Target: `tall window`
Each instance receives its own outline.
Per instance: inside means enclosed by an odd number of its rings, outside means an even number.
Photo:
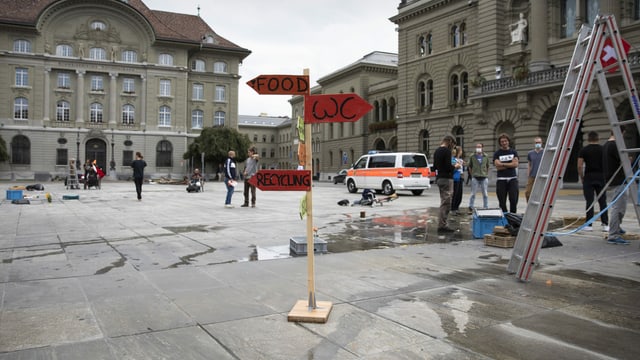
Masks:
[[[600,10],[599,0],[585,0],[585,22],[588,24],[592,24],[595,19],[595,17],[599,14]]]
[[[454,48],[459,46],[460,45],[459,41],[460,37],[459,28],[457,25],[453,25],[451,28],[451,34],[450,32],[451,40],[451,44]]]
[[[194,110],[193,109],[191,118],[192,124],[192,128],[195,129],[202,129],[203,127],[203,111],[201,110]]]
[[[25,87],[29,85],[28,73],[28,69],[24,68],[16,68],[15,75],[15,85],[17,86],[21,86]]]
[[[162,79],[159,83],[160,86],[159,91],[160,96],[170,96],[171,94],[171,81],[166,79]]]
[[[199,60],[199,59],[197,60],[193,60],[191,64],[191,70],[193,71],[200,72],[204,72],[205,70],[205,63],[203,60]]]
[[[192,98],[194,100],[204,100],[204,85],[202,84],[193,84],[192,93],[193,91]]]
[[[633,15],[634,13],[633,19],[635,20],[639,20],[640,18],[640,0],[634,0],[634,6]]]
[[[568,38],[572,37],[575,31],[576,5],[576,0],[561,0],[561,23],[561,27],[560,38]]]
[[[56,165],[67,165],[68,163],[68,149],[64,148],[59,148],[57,149],[56,150]]]
[[[468,97],[468,72],[462,72],[458,74],[452,74],[450,78],[451,100],[454,102],[458,102],[461,100],[466,100]]]
[[[71,85],[71,78],[69,73],[65,72],[59,72],[57,78],[57,87],[63,89],[70,89]]]
[[[465,45],[467,42],[466,25],[463,21],[459,26],[458,28],[459,34],[459,41],[460,45]]]
[[[30,141],[26,136],[22,135],[17,135],[12,138],[11,145],[11,160],[12,164],[26,165],[30,164]]]
[[[159,57],[158,63],[161,65],[167,65],[172,66],[173,64],[173,56],[169,54],[163,53],[164,54],[160,54]]]
[[[31,42],[27,40],[21,39],[19,39],[14,41],[13,50],[14,52],[27,53],[31,53]]]
[[[91,91],[102,91],[104,90],[103,83],[103,77],[101,76],[92,76],[91,79]]]
[[[427,92],[427,103],[429,106],[433,106],[434,98],[434,89],[433,80],[428,80],[427,83],[426,94]]]
[[[56,54],[57,56],[68,57],[72,57],[73,55],[73,47],[69,45],[65,44],[61,44],[56,46]]]
[[[90,106],[90,122],[95,123],[102,123],[103,121],[103,108],[102,104],[98,103],[92,103]]]
[[[132,78],[124,78],[123,81],[123,92],[126,93],[130,94],[135,93],[135,80]]]
[[[95,60],[106,60],[106,50],[102,48],[92,47],[89,52],[89,58]]]
[[[214,73],[227,73],[227,63],[220,61],[214,63]]]
[[[132,50],[126,50],[122,52],[121,57],[122,61],[128,63],[136,63],[137,61],[137,52]]]
[[[427,55],[427,39],[425,35],[419,37],[418,42],[419,54],[420,56],[424,56]]]
[[[420,151],[429,157],[430,157],[430,142],[429,131],[427,130],[422,130],[419,137],[420,141]]]
[[[166,140],[161,140],[163,141],[158,142],[156,149],[156,167],[172,167],[172,146],[170,142]]]
[[[28,120],[28,112],[29,108],[27,99],[23,97],[19,97],[15,99],[14,104],[14,119],[19,120]]]
[[[226,90],[225,86],[217,85],[216,84],[215,91],[215,101],[225,101],[226,99]]]
[[[214,126],[224,126],[225,124],[225,116],[226,116],[225,112],[221,111],[216,111],[214,115]]]
[[[125,104],[122,108],[122,124],[127,125],[133,125],[135,122],[135,109],[133,105],[129,104]]]
[[[426,88],[426,84],[424,81],[420,81],[418,85],[419,106],[418,107],[423,108],[427,106]]]
[[[66,122],[70,121],[70,103],[66,101],[59,101],[57,102],[56,111],[56,120],[58,121],[62,121]]]
[[[167,106],[161,106],[159,109],[159,114],[158,125],[162,127],[170,127],[171,125],[171,109]]]
[[[456,126],[452,129],[452,133],[455,137],[456,142],[458,146],[462,147],[464,149],[465,144],[464,141],[464,129],[460,126]]]

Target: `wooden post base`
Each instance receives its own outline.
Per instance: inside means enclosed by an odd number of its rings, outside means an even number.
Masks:
[[[332,303],[328,301],[316,301],[316,309],[309,309],[309,302],[306,300],[298,300],[288,315],[288,322],[299,322],[322,323],[326,323],[332,308]]]

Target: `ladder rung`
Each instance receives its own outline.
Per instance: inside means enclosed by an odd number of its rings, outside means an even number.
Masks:
[[[627,94],[626,89],[625,91],[621,91],[613,94],[610,94],[609,98],[615,98],[621,96],[626,96]]]
[[[631,153],[640,153],[640,148],[629,148],[625,149],[620,149],[620,152]]]
[[[614,125],[620,126],[623,125],[633,124],[637,121],[634,119],[630,119],[626,120],[618,121],[617,123],[611,124]]]

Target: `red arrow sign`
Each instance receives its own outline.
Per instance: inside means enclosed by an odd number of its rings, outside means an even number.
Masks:
[[[260,75],[246,83],[258,93],[263,95],[268,94],[297,95],[305,95],[309,93],[309,76],[305,75]]]
[[[618,61],[611,37],[608,37],[605,41],[601,55],[601,59],[600,57],[602,67],[605,68],[614,64]],[[621,38],[623,48],[621,50],[628,54],[631,46],[628,42]],[[614,66],[608,70],[609,74],[615,72],[618,68],[618,66]]]
[[[311,170],[260,170],[248,180],[249,184],[256,186],[259,189],[263,191],[310,191],[311,187]]]
[[[371,105],[358,95],[354,93],[338,94],[316,95],[305,96],[305,112],[304,119],[306,124],[337,122],[355,122],[363,116],[373,108]]]

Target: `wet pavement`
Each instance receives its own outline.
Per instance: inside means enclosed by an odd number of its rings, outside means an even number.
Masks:
[[[0,359],[544,359],[640,359],[640,260],[639,239],[628,246],[607,245],[600,231],[582,232],[558,237],[564,246],[541,250],[540,264],[529,283],[521,283],[505,271],[512,250],[485,246],[481,239],[473,239],[470,214],[451,216],[451,224],[460,231],[444,236],[436,233],[438,194],[433,188],[419,197],[403,194],[396,200],[377,207],[337,206],[341,199],[357,200],[359,194],[349,194],[344,186],[321,183],[314,187],[314,221],[319,237],[327,242],[327,253],[315,255],[316,299],[334,303],[326,324],[287,322],[287,315],[298,300],[307,299],[307,257],[290,254],[289,238],[305,235],[306,223],[298,215],[301,192],[258,192],[257,208],[241,208],[242,192],[234,194],[234,209],[223,208],[225,189],[221,183],[209,183],[204,193],[187,193],[183,185],[144,185],[142,202],[136,201],[133,183],[104,181],[102,190],[66,190],[62,183],[44,183],[54,200],[48,204],[39,192],[31,205],[14,205],[5,199],[0,202]],[[555,207],[554,218],[581,215],[584,203],[578,190],[563,190]],[[640,234],[640,228],[631,207],[623,224],[629,234]],[[80,200],[61,200],[64,194],[80,194]],[[493,194],[490,205],[497,205]]]

